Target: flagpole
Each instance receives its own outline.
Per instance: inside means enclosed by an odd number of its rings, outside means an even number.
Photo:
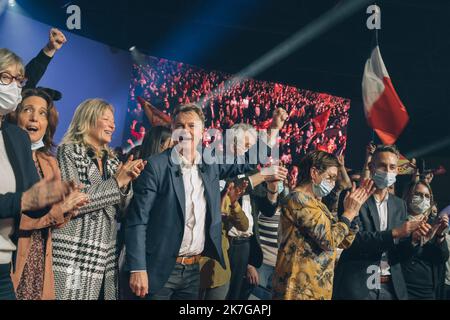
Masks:
[[[375,43],[377,47],[379,45],[378,38],[378,29],[376,28],[374,29],[375,33]],[[378,7],[377,3],[375,1],[374,5]],[[377,12],[377,14],[381,14],[381,12]]]
[[[375,46],[379,46],[378,34],[378,30],[376,27],[374,30],[374,34],[373,41],[375,42]],[[376,135],[375,131],[373,128],[371,131],[371,140],[374,144],[375,143]],[[377,3],[375,1],[374,5],[378,7]],[[379,14],[381,13],[376,13]]]
[[[299,130],[302,130],[306,125],[310,124],[312,120],[311,119],[303,125]]]

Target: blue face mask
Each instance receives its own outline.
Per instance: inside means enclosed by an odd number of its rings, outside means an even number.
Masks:
[[[278,193],[281,194],[284,190],[285,186],[284,188],[284,184],[283,181],[279,181],[278,184]]]
[[[378,189],[384,189],[393,185],[396,181],[396,173],[390,173],[382,171],[377,170],[373,176],[373,179],[375,184]]]
[[[313,191],[316,196],[317,197],[322,198],[326,196],[333,190],[334,186],[334,184],[325,179],[323,179],[318,185],[314,184],[313,185]]]
[[[38,150],[39,149],[45,146],[44,141],[43,143],[43,138],[42,138],[36,142],[32,143],[31,146],[32,151]]]

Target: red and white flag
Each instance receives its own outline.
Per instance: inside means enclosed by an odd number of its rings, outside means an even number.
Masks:
[[[364,73],[362,83],[362,92],[365,114],[369,125],[377,134],[384,144],[394,144],[405,127],[409,120],[407,111],[397,94],[394,88],[381,56],[379,47],[377,45],[372,51],[371,55],[365,65]]]

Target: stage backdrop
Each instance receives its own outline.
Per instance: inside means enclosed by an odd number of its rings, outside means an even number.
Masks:
[[[258,127],[266,127],[274,109],[281,107],[285,108],[289,114],[289,120],[281,132],[282,160],[288,166],[307,151],[318,148],[337,154],[342,154],[346,146],[346,129],[349,117],[350,100],[322,93],[308,91],[286,85],[250,79],[240,80],[233,80],[232,75],[217,71],[209,71],[179,62],[148,56],[133,64],[126,124],[127,131],[124,135],[123,146],[126,151],[140,144],[146,130],[150,125],[137,98],[141,97],[170,116],[177,105],[185,103],[196,103],[202,107],[206,117],[206,128],[229,129],[234,123],[245,122]]]
[[[350,105],[350,100],[322,93],[308,91],[285,85],[249,79],[242,81],[232,81],[231,86],[225,88],[224,84],[232,75],[217,71],[209,71],[182,63],[153,57],[144,57],[140,64],[134,63],[129,52],[111,48],[101,43],[64,31],[68,41],[53,59],[39,85],[56,89],[62,92],[63,98],[56,104],[60,115],[60,120],[54,140],[59,143],[71,120],[75,109],[85,99],[99,97],[111,102],[115,106],[116,129],[111,146],[122,145],[125,150],[140,143],[146,129],[150,126],[136,99],[139,95],[148,100],[158,108],[170,115],[174,108],[181,103],[196,102],[203,107],[207,119],[206,126],[222,129],[226,129],[238,122],[245,122],[262,127],[270,117],[273,110],[278,106],[286,108],[290,115],[289,121],[281,134],[283,150],[283,161],[289,165],[299,155],[316,147],[335,153],[343,152],[346,145],[346,130]],[[8,10],[0,15],[0,47],[5,47],[14,51],[22,57],[25,63],[32,59],[46,43],[51,26],[39,22],[17,13]],[[325,127],[320,127],[325,118]]]
[[[113,136],[112,146],[119,146],[123,139],[124,125],[127,107],[129,83],[132,62],[129,52],[121,50],[112,51],[110,47],[63,30],[68,41],[56,55],[51,62],[44,76],[38,86],[44,86],[53,88],[62,92],[63,98],[56,103],[60,118],[54,141],[59,143],[71,120],[75,109],[79,103],[88,98],[100,97],[113,104],[115,108],[116,130]],[[25,64],[38,54],[39,50],[44,47],[48,40],[48,34],[51,26],[39,22],[17,13],[8,10],[0,15],[0,47],[5,47],[11,49],[23,58]]]

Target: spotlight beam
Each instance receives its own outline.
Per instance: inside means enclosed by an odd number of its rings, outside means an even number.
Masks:
[[[289,38],[271,50],[242,70],[238,73],[238,77],[253,77],[288,56],[296,50],[324,33],[353,14],[367,4],[373,2],[373,0],[348,0],[331,9],[317,19],[298,31]]]
[[[146,58],[146,56],[141,52],[139,50],[136,46],[132,46],[129,50],[131,54],[131,56],[134,62],[139,65],[145,64]]]
[[[450,136],[448,136],[442,140],[419,149],[414,150],[407,153],[405,153],[405,157],[409,158],[409,159],[423,156],[432,152],[443,148],[449,145],[450,145]]]
[[[236,75],[225,82],[224,87],[225,91],[232,87],[233,83],[238,82],[246,78],[254,77],[264,71],[306,44],[316,38],[347,18],[366,5],[374,0],[348,0],[339,4],[325,13],[314,21],[298,31],[286,40],[237,73]],[[218,96],[220,88],[217,88],[212,91],[212,96]]]

